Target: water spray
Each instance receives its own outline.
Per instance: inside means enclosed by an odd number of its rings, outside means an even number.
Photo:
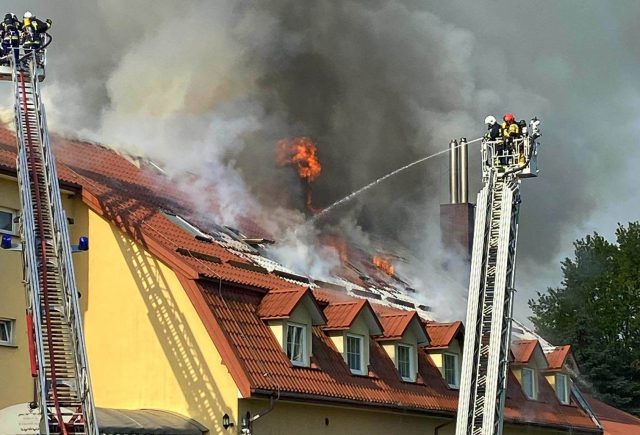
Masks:
[[[343,204],[347,203],[360,194],[389,178],[403,171],[421,163],[443,154],[450,152],[450,147],[427,156],[426,156],[406,165],[391,172],[364,186],[330,205],[319,212],[306,222],[309,223],[313,223],[333,210]],[[465,143],[468,145],[480,141],[484,138],[481,137]],[[461,144],[454,146],[454,149],[459,148]]]

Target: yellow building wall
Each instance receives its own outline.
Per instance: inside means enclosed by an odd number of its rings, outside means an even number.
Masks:
[[[403,413],[383,411],[373,408],[369,410],[344,406],[333,406],[288,402],[284,401],[276,401],[273,410],[253,423],[253,435],[289,435],[293,433],[302,433],[306,435],[387,435],[391,434],[414,435],[434,434],[435,428],[446,423],[450,423],[439,429],[438,435],[453,435],[455,431],[455,422],[450,419]],[[514,426],[506,425],[503,434],[508,435],[550,435],[564,433],[555,431],[548,431],[521,426]],[[240,405],[240,412],[243,416],[248,410],[252,416],[268,408],[268,401],[252,399],[248,400],[242,399]]]
[[[85,332],[96,406],[131,409],[152,408],[173,411],[195,419],[215,433],[222,433],[221,418],[226,413],[236,420],[238,390],[186,293],[173,271],[137,245],[132,240],[102,218],[85,207],[84,216],[75,220],[86,220],[91,246],[86,266],[77,268],[83,299]]]
[[[0,319],[14,320],[14,328],[13,333],[14,341],[13,346],[0,345],[0,409],[16,404],[33,401],[34,380],[31,376],[25,315],[27,305],[25,288],[22,281],[23,277],[22,255],[21,251],[9,251],[0,249],[0,305]],[[0,179],[0,207],[14,211],[18,214],[21,207],[17,180],[3,175]],[[69,194],[62,192],[63,205],[69,217],[74,218],[74,203]],[[82,231],[76,231],[75,225],[71,225],[70,230],[73,235]],[[21,243],[19,236],[13,236],[14,243]]]
[[[33,379],[30,373],[30,368],[25,316],[26,304],[26,293],[22,280],[23,276],[22,267],[22,254],[17,251],[8,251],[0,249],[0,300],[0,318],[14,320],[14,346],[8,346],[0,345],[0,409],[16,404],[33,401]],[[17,181],[0,178],[0,207],[15,210],[21,209],[18,191]],[[16,243],[20,241],[16,236],[15,239]]]

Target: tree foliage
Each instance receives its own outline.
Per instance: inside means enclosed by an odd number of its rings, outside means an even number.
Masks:
[[[566,258],[562,263],[564,278],[560,287],[548,289],[548,293],[538,293],[538,300],[530,300],[529,305],[533,313],[531,319],[538,333],[554,344],[571,344],[573,352],[585,382],[600,399],[614,406],[636,414],[640,414],[640,222],[631,222],[628,226],[618,225],[615,244],[596,233],[576,241],[574,259]]]

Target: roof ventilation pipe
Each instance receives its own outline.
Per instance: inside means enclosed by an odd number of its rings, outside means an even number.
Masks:
[[[450,148],[449,152],[450,156],[450,203],[455,204],[459,202],[458,189],[458,182],[459,178],[458,173],[458,160],[457,143],[455,139],[450,142]]]
[[[458,175],[459,179],[458,184],[459,192],[458,199],[460,203],[468,203],[468,149],[467,142],[466,138],[461,138],[459,143],[458,152]]]

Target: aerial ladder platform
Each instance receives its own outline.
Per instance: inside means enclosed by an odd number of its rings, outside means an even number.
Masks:
[[[32,375],[35,379],[35,397],[31,407],[40,409],[41,415],[40,433],[47,435],[98,435],[98,431],[83,332],[68,229],[68,220],[63,209],[54,158],[49,139],[44,106],[41,99],[39,83],[44,77],[46,50],[24,52],[21,47],[19,53],[22,57],[18,60],[11,54],[4,60],[10,64],[0,75],[0,79],[10,79],[13,83],[15,102],[15,118],[17,142],[17,172],[21,204],[20,225],[21,247],[23,258],[24,280],[27,298],[27,324]]]
[[[519,188],[521,179],[537,176],[537,153],[540,122],[534,117],[528,127],[523,125],[521,137],[492,141],[485,138],[482,143],[482,173],[484,185],[477,198],[466,323],[456,428],[456,435],[502,435],[502,429],[507,383],[515,275],[515,267],[520,197]]]

